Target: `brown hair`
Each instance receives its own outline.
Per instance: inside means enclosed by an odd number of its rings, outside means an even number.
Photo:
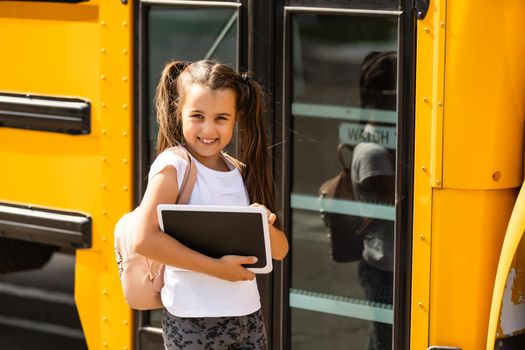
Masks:
[[[238,125],[238,133],[240,149],[240,160],[244,165],[242,174],[251,201],[266,205],[272,212],[274,194],[272,177],[268,160],[268,152],[265,123],[262,111],[264,93],[260,85],[247,73],[240,74],[227,65],[207,60],[190,63],[186,62],[174,61],[168,63],[163,70],[156,92],[155,101],[157,116],[157,120],[159,127],[156,151],[158,155],[166,149],[173,146],[184,144],[180,110],[184,102],[186,92],[191,84],[198,84],[213,90],[220,89],[232,89],[236,96],[236,105]]]

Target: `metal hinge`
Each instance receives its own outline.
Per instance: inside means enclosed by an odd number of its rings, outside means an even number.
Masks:
[[[416,14],[416,17],[420,20],[424,19],[427,13],[429,8],[430,0],[412,0],[412,9],[414,9]]]

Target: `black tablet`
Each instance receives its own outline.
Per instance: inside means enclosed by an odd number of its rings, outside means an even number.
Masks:
[[[259,207],[224,206],[162,204],[157,207],[160,229],[190,248],[211,257],[218,258],[227,255],[257,256],[258,261],[254,264],[246,265],[247,268],[255,273],[269,273],[272,269],[272,263],[267,214],[265,208]]]

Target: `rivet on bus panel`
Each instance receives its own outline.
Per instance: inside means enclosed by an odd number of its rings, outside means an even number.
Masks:
[[[440,22],[440,26],[441,28],[445,28],[445,23],[444,22]]]
[[[128,320],[124,320],[123,319],[122,324],[127,326],[129,324]]]
[[[101,319],[104,321],[108,321],[108,317],[104,315],[103,315]]]
[[[440,180],[437,180],[435,181],[436,185],[440,185],[441,181],[440,183]]]
[[[106,107],[106,103],[102,102],[101,103],[101,107],[104,108]]]
[[[107,23],[103,20],[99,23],[103,26],[107,25],[105,24]]]
[[[107,237],[103,236],[102,235],[101,239],[104,243],[105,242],[107,241]]]
[[[127,26],[127,22],[125,21],[123,21],[122,24],[123,27],[126,27]]]
[[[121,349],[126,350],[128,350],[128,348],[129,347],[125,346]]]
[[[122,49],[122,53],[125,54],[127,54],[128,50],[127,52],[127,49]]]
[[[423,303],[422,302],[418,302],[418,306],[419,308],[423,308]]]
[[[127,104],[123,104],[122,107],[123,109],[127,109],[128,105],[127,107]]]
[[[123,186],[123,191],[127,192],[128,191],[128,187],[127,186]]]
[[[423,101],[424,103],[428,103],[429,100],[428,97],[423,97]]]
[[[439,101],[438,104],[439,107],[443,107],[443,102],[441,101]]]
[[[122,79],[123,82],[126,82],[127,81],[127,77],[125,76],[123,76]]]
[[[422,234],[419,236],[420,240],[424,240],[425,238],[423,234]]]
[[[421,169],[423,172],[426,172],[427,170],[426,166],[422,166]]]
[[[107,162],[107,157],[103,156],[102,155],[101,159],[103,162]]]
[[[102,48],[100,49],[101,53],[105,53],[106,52],[105,48]]]
[[[123,164],[127,164],[128,163],[128,159],[123,159],[122,162]]]
[[[425,33],[429,33],[430,31],[431,30],[427,27],[424,28]]]
[[[107,215],[107,211],[106,210],[102,210],[101,212],[103,216],[106,216]]]
[[[107,134],[107,131],[104,129],[102,129],[101,132],[104,136],[105,135]]]
[[[102,292],[102,294],[107,296],[108,295],[108,291],[105,289],[104,289],[100,292]]]
[[[106,342],[102,342],[102,346],[105,348],[109,347],[108,346],[108,343]]]
[[[107,187],[107,185],[103,183],[102,185],[101,183],[101,188],[104,189],[108,188]]]
[[[125,137],[127,137],[128,133],[125,131],[121,133],[123,134],[122,135]]]
[[[104,75],[101,75],[100,78],[101,80],[105,80],[106,79]]]

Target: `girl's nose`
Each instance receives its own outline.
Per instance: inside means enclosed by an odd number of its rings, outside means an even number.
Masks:
[[[207,120],[202,124],[202,132],[205,134],[211,133],[214,129],[214,125],[213,121]]]

